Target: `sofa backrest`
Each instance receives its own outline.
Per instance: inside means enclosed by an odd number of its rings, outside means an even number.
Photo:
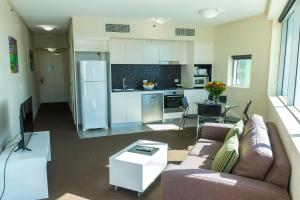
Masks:
[[[264,180],[272,164],[274,159],[270,140],[268,135],[267,128],[262,117],[258,115],[254,114],[251,118],[247,123],[242,137],[240,143],[240,156],[232,171],[232,174],[243,176],[260,180]]]
[[[266,181],[287,189],[289,184],[289,180],[291,172],[291,168],[290,163],[283,145],[282,143],[276,127],[274,123],[270,122],[267,123],[268,132],[272,148],[274,159],[273,163],[266,176],[265,181]]]

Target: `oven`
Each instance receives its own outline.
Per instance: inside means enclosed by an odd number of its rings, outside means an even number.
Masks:
[[[164,93],[164,104],[165,112],[176,112],[182,108],[182,99],[184,96],[184,90],[166,90]]]

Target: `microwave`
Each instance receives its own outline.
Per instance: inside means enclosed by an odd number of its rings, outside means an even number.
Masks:
[[[193,80],[193,87],[196,88],[201,88],[205,86],[207,82],[208,84],[209,80],[209,77],[205,76],[207,77],[194,77]]]

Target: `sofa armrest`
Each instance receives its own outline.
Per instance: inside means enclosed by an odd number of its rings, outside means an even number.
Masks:
[[[201,128],[201,138],[209,139],[214,140],[221,141],[219,142],[224,142],[224,140],[228,132],[234,125],[232,124],[211,123],[204,123]]]
[[[189,169],[185,167],[177,165],[169,165],[166,170],[162,174],[162,200],[212,200],[220,200],[218,199],[227,200],[239,199],[248,200],[258,199],[271,200],[289,200],[290,198],[288,192],[283,188],[266,182],[240,176],[202,169]]]

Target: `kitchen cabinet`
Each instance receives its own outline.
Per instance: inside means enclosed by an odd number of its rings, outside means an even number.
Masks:
[[[109,52],[109,48],[108,41],[104,40],[76,40],[75,43],[75,51],[95,52]]]
[[[188,46],[187,42],[178,42],[177,47],[179,52],[178,56],[179,54],[179,64],[186,65],[188,64]]]
[[[179,57],[178,44],[177,42],[165,41],[161,41],[159,44],[159,61],[179,61]]]
[[[145,41],[144,43],[144,47],[143,52],[144,56],[143,64],[159,64],[159,46],[158,42],[152,41]]]
[[[131,39],[129,40],[113,39],[111,42],[111,64],[158,64],[162,61],[176,61],[180,64],[187,65],[187,60],[188,55],[187,54],[188,50],[187,46],[187,42],[167,41],[158,41],[136,40]]]
[[[126,40],[125,43],[125,64],[143,64],[144,62],[144,41],[140,40]]]
[[[141,93],[139,92],[129,92],[127,93],[126,94],[126,121],[127,123],[134,122],[141,122],[142,120],[142,112],[141,97]]]
[[[128,123],[133,122],[141,122],[142,120],[141,99],[141,92],[116,92],[111,94],[111,120],[112,124]]]
[[[197,114],[197,108],[198,110],[196,103],[202,102],[206,100],[208,97],[208,92],[204,89],[194,89],[190,90],[184,90],[184,97],[185,95],[187,99],[189,104],[189,114]]]
[[[124,92],[119,92],[117,93],[112,93],[111,96],[111,121],[113,124],[122,123],[126,123],[127,114],[126,111],[126,93]]]
[[[211,64],[213,63],[214,51],[214,43],[212,42],[196,42],[194,48],[194,63],[197,64]]]
[[[111,40],[111,64],[126,64],[126,58],[125,60],[126,52],[126,42],[127,41],[118,39],[115,39]]]

